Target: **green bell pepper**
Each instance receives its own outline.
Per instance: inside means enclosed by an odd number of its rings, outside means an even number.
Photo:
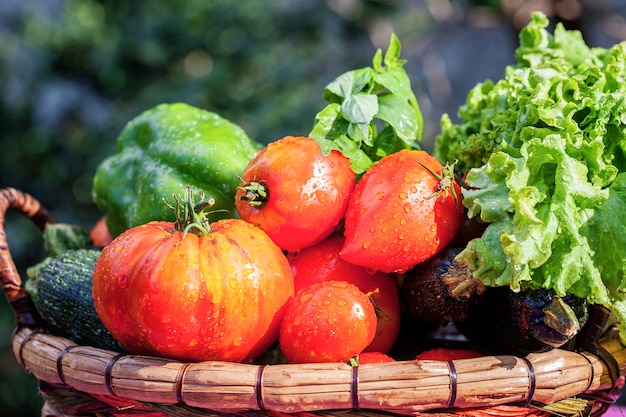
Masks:
[[[244,169],[261,145],[249,138],[243,129],[218,115],[183,103],[159,105],[142,113],[127,124],[117,139],[117,153],[102,161],[95,171],[92,194],[95,203],[105,216],[108,228],[113,237],[132,227],[152,221],[174,221],[174,212],[164,204],[163,198],[171,204],[173,195],[179,195],[186,185],[195,193],[204,192],[204,197],[215,199],[213,219],[236,216],[234,196]]]

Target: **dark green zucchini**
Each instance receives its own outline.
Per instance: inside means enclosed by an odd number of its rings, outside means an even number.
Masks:
[[[78,249],[66,251],[54,257],[48,257],[44,261],[28,270],[28,279],[25,286],[41,315],[49,325],[49,330],[53,333],[67,338],[81,345],[85,345],[122,352],[123,348],[114,339],[104,326],[95,309],[92,296],[92,275],[95,264],[101,252],[94,249]]]

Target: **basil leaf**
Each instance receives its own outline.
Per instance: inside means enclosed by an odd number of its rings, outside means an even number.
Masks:
[[[356,158],[351,165],[357,174],[364,172],[371,164],[385,155],[403,149],[418,149],[422,134],[423,118],[415,96],[411,89],[410,80],[403,68],[405,61],[399,59],[401,46],[397,37],[392,35],[389,47],[384,57],[381,51],[377,50],[372,61],[372,66],[349,71],[341,75],[326,86],[322,97],[331,104],[317,114],[314,126],[309,135],[320,144],[323,150],[334,149],[340,150],[349,158]],[[345,141],[354,141],[349,146]],[[338,143],[329,145],[329,141]]]

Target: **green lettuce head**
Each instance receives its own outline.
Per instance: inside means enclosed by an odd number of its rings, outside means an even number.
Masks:
[[[447,114],[441,118],[441,133],[435,140],[435,155],[442,161],[458,160],[457,167],[468,174],[463,200],[469,215],[489,224],[482,237],[473,240],[459,256],[468,262],[477,277],[492,286],[508,285],[514,290],[529,288],[552,288],[560,295],[570,293],[610,308],[621,323],[626,324],[626,175],[626,41],[609,48],[589,48],[578,31],[569,31],[559,24],[552,35],[546,29],[549,23],[544,14],[535,13],[529,25],[521,31],[516,65],[507,67],[504,78],[496,83],[487,81],[474,87],[459,112],[460,123],[455,125]]]

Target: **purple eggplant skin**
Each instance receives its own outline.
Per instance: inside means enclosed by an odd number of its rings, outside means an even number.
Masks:
[[[403,312],[409,319],[421,325],[433,327],[444,326],[451,322],[465,319],[471,306],[484,290],[484,285],[478,280],[474,278],[470,269],[466,264],[455,259],[463,247],[453,247],[449,246],[432,258],[407,271],[404,277],[400,292]]]
[[[479,301],[473,304],[465,319],[456,321],[455,326],[468,340],[474,343],[504,352],[524,354],[558,348],[574,341],[576,336],[587,320],[588,314],[588,306],[586,300],[572,295],[557,297],[553,290],[545,289],[537,289],[514,292],[508,287],[487,287]]]

